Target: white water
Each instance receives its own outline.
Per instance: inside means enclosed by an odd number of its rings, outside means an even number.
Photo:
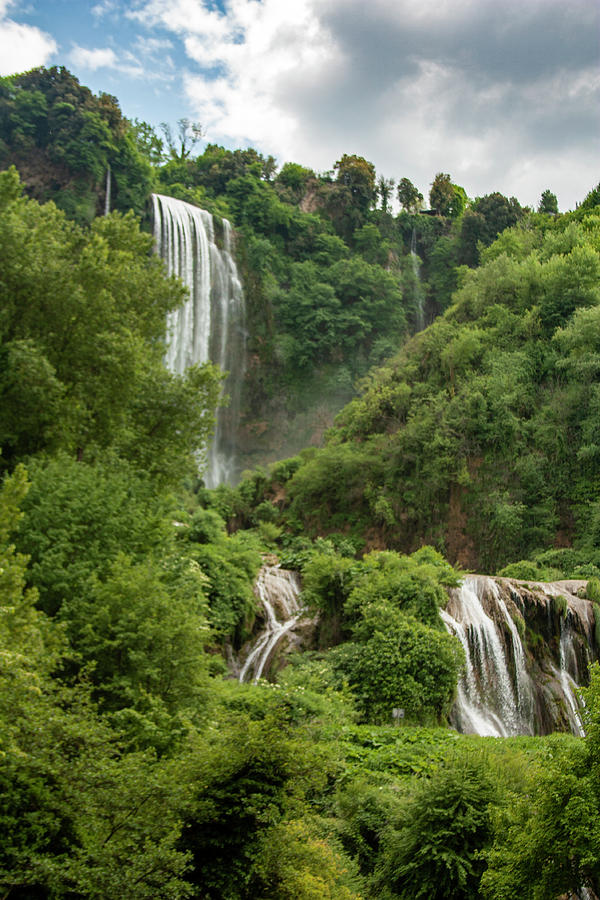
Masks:
[[[413,228],[411,239],[411,246],[410,250],[414,281],[415,319],[416,332],[424,329],[424,299],[420,273],[421,261],[417,253],[416,228]]]
[[[575,696],[577,685],[569,670],[574,671],[577,675],[577,665],[571,632],[561,619],[561,633],[559,647],[559,657],[560,663],[559,676],[573,733],[583,736],[584,732],[581,717]]]
[[[442,617],[448,630],[456,635],[462,644],[466,658],[466,670],[458,685],[457,710],[461,730],[481,734],[500,736],[533,733],[532,723],[528,722],[519,709],[518,694],[512,682],[504,648],[495,623],[485,611],[478,592],[487,586],[487,580],[468,575],[454,596],[452,607],[453,615],[444,611]],[[518,632],[512,622],[511,636],[513,644],[517,643],[519,655],[524,656]],[[508,612],[504,606],[505,617],[509,618]]]
[[[184,305],[168,316],[166,363],[171,371],[181,374],[190,366],[211,361],[230,374],[225,383],[225,391],[230,397],[229,408],[218,410],[215,434],[208,453],[205,481],[209,488],[235,478],[235,430],[239,416],[239,397],[245,370],[245,312],[243,291],[232,254],[232,236],[230,223],[223,219],[223,249],[218,248],[212,214],[192,205],[170,197],[153,194],[154,232],[156,251],[165,262],[168,274],[178,276],[189,290],[189,296]]]
[[[266,614],[265,627],[250,649],[239,674],[239,682],[251,680],[255,683],[261,678],[274,651],[284,636],[293,629],[302,612],[298,605],[300,586],[297,575],[278,566],[263,566],[259,573],[255,588]]]
[[[539,733],[556,723],[569,724],[574,734],[583,734],[576,690],[581,674],[578,667],[574,627],[577,631],[579,645],[586,646],[589,660],[589,644],[585,607],[587,603],[576,596],[574,587],[567,583],[529,585],[521,589],[518,583],[509,584],[481,576],[467,576],[459,589],[451,591],[447,609],[439,612],[447,630],[458,638],[465,652],[466,665],[457,687],[457,696],[453,716],[458,729],[464,732],[498,736]],[[517,626],[509,610],[508,600],[532,605],[530,611],[538,607],[547,626],[547,642],[546,661],[534,680],[528,670],[534,660],[526,655]],[[566,619],[553,613],[552,598],[560,595],[568,598]],[[560,621],[560,637],[556,631]]]

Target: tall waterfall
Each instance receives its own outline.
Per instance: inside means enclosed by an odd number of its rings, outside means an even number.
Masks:
[[[547,733],[551,731],[569,729],[576,734],[583,733],[576,688],[585,677],[587,666],[594,655],[594,616],[592,604],[577,595],[586,582],[566,582],[526,584],[508,579],[494,579],[483,576],[467,576],[459,589],[451,590],[447,608],[440,613],[447,629],[459,639],[465,652],[466,662],[464,673],[459,682],[451,720],[461,732],[498,736]]]
[[[245,308],[242,288],[232,253],[232,233],[230,223],[222,219],[222,233],[217,241],[214,219],[209,212],[171,197],[153,194],[154,234],[156,251],[166,263],[168,274],[179,276],[189,290],[189,297],[185,304],[168,316],[166,364],[172,371],[181,374],[190,366],[211,361],[229,373],[223,389],[230,399],[227,407],[218,410],[216,429],[208,454],[205,482],[210,487],[235,479],[235,436],[239,418],[241,389],[245,371]]]
[[[416,227],[413,227],[411,238],[411,244],[410,251],[413,274],[414,284],[415,320],[416,331],[420,331],[424,329],[424,300],[423,287],[421,283],[421,274],[420,276],[421,260],[417,253],[417,240]]]

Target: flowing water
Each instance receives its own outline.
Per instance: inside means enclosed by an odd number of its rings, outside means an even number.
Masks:
[[[268,666],[275,651],[286,635],[292,631],[302,613],[298,603],[300,584],[296,573],[273,566],[264,565],[261,569],[254,587],[262,605],[265,621],[265,626],[251,646],[239,673],[240,682],[252,680],[255,684],[268,670]]]
[[[168,315],[166,363],[171,371],[182,375],[189,366],[211,361],[229,374],[223,389],[230,399],[227,407],[218,410],[215,434],[208,451],[205,481],[208,487],[236,480],[235,436],[239,418],[241,389],[245,372],[246,358],[245,306],[243,292],[233,256],[233,241],[230,223],[222,219],[222,234],[217,242],[215,224],[211,213],[171,197],[154,194],[153,199],[155,250],[165,262],[168,274],[178,276],[188,288],[189,296],[184,305]]]
[[[465,668],[458,685],[452,720],[459,731],[496,736],[546,733],[557,728],[569,728],[575,735],[583,733],[576,687],[582,676],[578,659],[578,651],[590,660],[590,604],[575,595],[577,585],[566,583],[526,585],[517,582],[480,576],[466,576],[459,588],[451,591],[447,608],[440,613],[447,630],[458,638],[465,653]],[[536,658],[525,650],[521,636],[525,632],[525,618],[545,641],[545,651]],[[566,611],[553,606],[553,599],[559,596],[567,603]]]
[[[424,329],[424,295],[420,272],[421,264],[421,260],[417,253],[417,245],[416,228],[412,229],[410,252],[414,282],[415,320],[416,331],[420,331]]]

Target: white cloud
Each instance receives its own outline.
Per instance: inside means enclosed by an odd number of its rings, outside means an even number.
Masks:
[[[110,48],[103,48],[89,49],[75,45],[70,54],[70,58],[73,64],[80,67],[94,71],[100,68],[114,68],[118,67],[118,59],[114,51]]]
[[[52,56],[58,49],[56,41],[48,34],[36,27],[18,23],[6,17],[6,13],[13,4],[10,0],[0,0],[0,75],[4,76],[18,72],[26,71],[37,66],[46,65]]]
[[[111,48],[99,48],[89,49],[74,44],[69,56],[71,64],[79,68],[94,71],[98,69],[111,69],[135,78],[146,76],[144,68],[131,52],[126,51],[120,56]]]
[[[165,39],[159,39],[138,37],[131,50],[116,50],[111,47],[95,48],[90,49],[75,44],[69,55],[69,63],[77,68],[92,71],[107,69],[137,79],[156,82],[173,80],[175,67],[172,58],[164,51],[172,46],[171,42]]]
[[[250,143],[284,160],[291,159],[321,170],[328,169],[343,152],[364,154],[386,176],[409,176],[426,193],[437,171],[447,171],[474,196],[497,189],[533,205],[547,186],[557,193],[562,207],[573,205],[596,182],[594,140],[600,94],[595,37],[599,9],[587,0],[571,0],[566,10],[563,0],[505,0],[501,4],[476,0],[375,0],[357,0],[225,0],[224,12],[207,0],[137,0],[128,15],[140,23],[178,34],[191,63],[183,81],[194,115],[206,127],[209,138],[231,144]]]
[[[91,10],[92,15],[99,20],[103,18],[104,16],[109,15],[117,10],[118,6],[116,0],[103,0],[93,6]]]

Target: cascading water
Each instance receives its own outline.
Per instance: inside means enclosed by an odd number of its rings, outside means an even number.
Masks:
[[[168,274],[178,276],[189,290],[189,297],[183,306],[169,315],[167,323],[167,341],[166,364],[171,371],[181,374],[190,366],[211,361],[229,373],[223,389],[230,399],[227,407],[218,410],[215,434],[208,452],[205,482],[210,487],[235,480],[235,434],[239,418],[241,388],[245,371],[245,309],[243,291],[232,254],[232,235],[230,223],[222,219],[222,247],[218,246],[215,237],[215,224],[211,213],[174,198],[153,194],[154,234],[156,251],[165,262]]]
[[[268,665],[275,651],[285,636],[290,633],[303,613],[298,604],[300,589],[298,576],[294,573],[276,566],[265,565],[261,568],[256,582],[255,589],[261,602],[265,616],[265,626],[249,649],[239,673],[239,682],[252,680],[255,684],[266,673]]]
[[[424,299],[420,273],[421,261],[417,253],[417,243],[416,228],[413,227],[411,238],[411,244],[410,251],[414,282],[415,318],[416,331],[421,331],[424,327]]]
[[[452,716],[453,722],[459,731],[496,736],[546,733],[559,728],[570,728],[575,735],[583,733],[575,689],[583,676],[593,645],[591,604],[577,595],[584,582],[527,585],[507,579],[494,579],[481,576],[467,576],[459,589],[451,590],[447,608],[440,613],[446,628],[458,638],[465,652],[465,669],[457,687],[457,697]],[[538,650],[535,656],[524,647],[521,636],[527,626],[538,635]],[[539,652],[542,640],[545,647],[544,653]]]

